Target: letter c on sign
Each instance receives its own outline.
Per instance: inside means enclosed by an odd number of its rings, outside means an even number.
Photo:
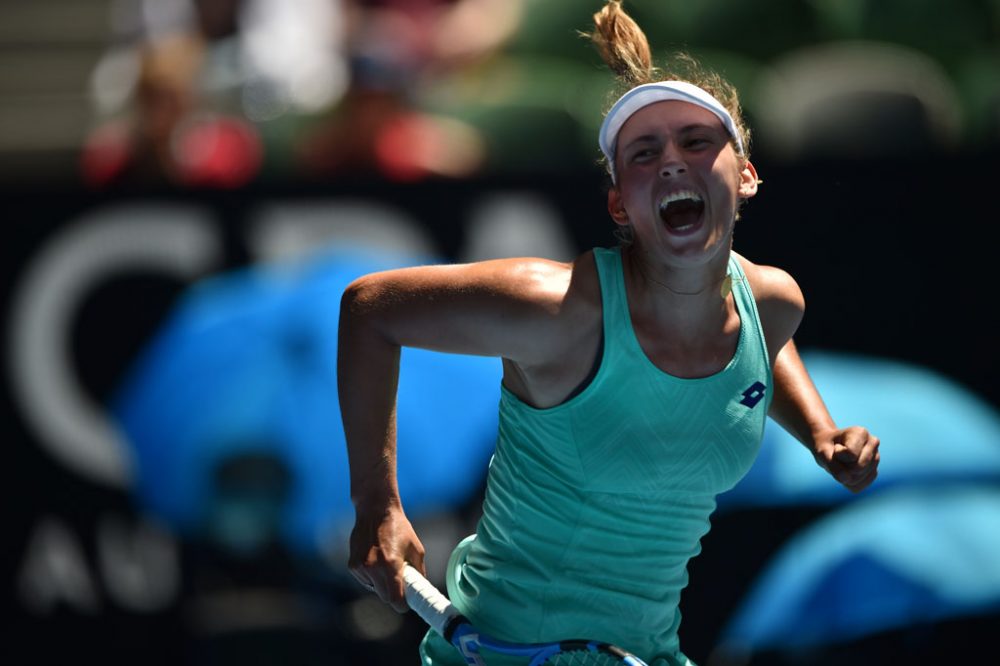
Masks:
[[[188,281],[207,270],[222,252],[206,210],[181,205],[141,205],[101,210],[71,224],[47,243],[28,266],[17,285],[12,300],[8,354],[12,395],[27,423],[44,447],[60,462],[91,480],[122,487],[130,485],[132,472],[128,452],[121,435],[99,405],[89,397],[72,372],[69,335],[76,310],[91,289],[112,274],[137,270],[162,272]]]

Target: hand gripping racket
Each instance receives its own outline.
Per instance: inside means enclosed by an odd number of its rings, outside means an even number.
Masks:
[[[493,653],[525,658],[529,666],[614,666],[623,664],[631,666],[647,666],[641,659],[613,645],[600,642],[584,640],[566,640],[550,643],[519,644],[499,640],[481,632],[459,613],[445,596],[412,566],[406,565],[403,571],[407,603],[428,625],[456,647],[468,663],[475,666],[489,666],[483,655]]]

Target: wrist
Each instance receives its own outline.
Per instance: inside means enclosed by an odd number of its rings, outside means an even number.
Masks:
[[[396,477],[395,458],[394,453],[384,452],[380,455],[365,462],[360,461],[351,464],[350,497],[356,509],[361,506],[386,507],[400,503],[398,486]]]
[[[394,479],[367,479],[362,482],[351,484],[351,500],[356,511],[387,510],[401,504],[399,497],[399,490]]]
[[[823,420],[812,421],[807,424],[809,441],[812,443],[811,449],[817,450],[832,440],[832,435],[837,429],[836,424],[830,419],[821,419]]]
[[[361,512],[384,511],[401,506],[401,502],[397,488],[391,487],[379,487],[377,488],[367,488],[356,492],[352,491],[351,496],[352,502],[357,513]]]
[[[384,511],[401,504],[398,488],[395,479],[392,475],[370,474],[362,481],[352,482],[351,487],[351,500],[357,512]]]

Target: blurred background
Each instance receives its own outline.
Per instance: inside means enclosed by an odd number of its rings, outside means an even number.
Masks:
[[[567,259],[590,246],[614,244],[595,135],[613,82],[580,31],[590,30],[595,0],[0,0],[0,210],[3,216],[3,420],[12,462],[5,466],[5,664],[64,664],[85,656],[105,664],[415,664],[420,620],[395,614],[358,589],[346,572],[346,542],[352,519],[334,373],[339,292],[355,276],[385,267],[519,255]],[[869,491],[853,497],[825,478],[802,447],[769,423],[760,459],[742,483],[722,497],[682,601],[682,645],[699,665],[983,662],[1000,627],[1000,390],[996,322],[989,291],[1000,145],[1000,3],[996,0],[633,0],[625,6],[646,31],[660,60],[683,48],[737,84],[754,134],[752,156],[764,183],[737,226],[736,251],[796,275],[809,307],[796,339],[837,421],[864,424],[882,438],[882,475]],[[495,427],[499,362],[407,350],[400,383],[400,474],[405,503],[427,547],[431,577],[439,580],[452,545],[474,529]]]

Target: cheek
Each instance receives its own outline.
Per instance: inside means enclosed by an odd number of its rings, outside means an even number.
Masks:
[[[741,174],[738,168],[727,162],[723,164],[721,160],[716,162],[712,170],[713,178],[713,193],[722,200],[735,202],[739,197],[739,189],[742,183]]]
[[[622,200],[626,208],[632,208],[637,205],[642,201],[646,188],[642,180],[635,178],[629,178],[619,184]]]
[[[619,186],[624,192],[640,190],[647,186],[652,177],[651,169],[644,168],[640,165],[629,165],[631,166],[619,168],[618,175]]]
[[[729,183],[737,187],[741,179],[741,173],[743,166],[741,161],[731,147],[727,148],[716,154],[708,167],[716,177]]]

